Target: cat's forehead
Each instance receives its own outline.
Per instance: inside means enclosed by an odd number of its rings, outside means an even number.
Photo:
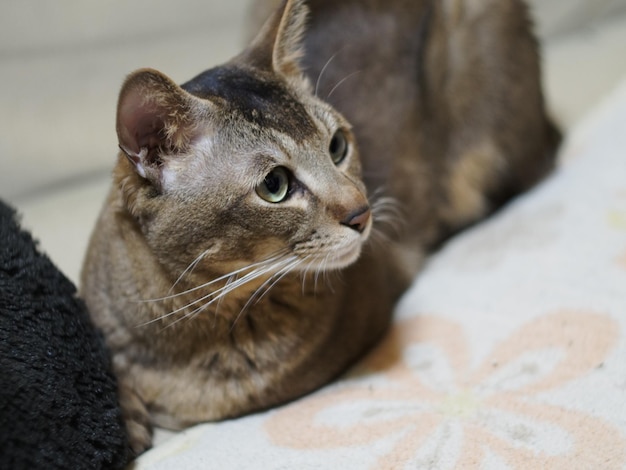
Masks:
[[[285,83],[271,74],[265,73],[232,65],[214,68],[204,72],[182,85],[183,89],[198,97],[216,102],[228,112],[233,112],[247,121],[263,129],[272,129],[278,132],[289,135],[293,140],[302,141],[314,135],[316,131],[316,127],[305,105],[290,91]]]

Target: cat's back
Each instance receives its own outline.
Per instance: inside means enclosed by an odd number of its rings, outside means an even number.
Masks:
[[[378,119],[389,129],[387,117],[411,114],[423,117],[428,103],[450,106],[450,98],[469,99],[471,92],[479,92],[477,78],[487,79],[490,87],[505,80],[508,87],[514,68],[526,71],[515,78],[524,80],[524,75],[535,79],[537,54],[536,43],[531,31],[527,8],[523,0],[341,0],[305,0],[309,13],[304,41],[303,68],[312,83],[316,95],[337,107],[356,126]],[[280,0],[259,0],[253,6],[255,22],[258,23],[280,4]],[[466,83],[463,90],[453,86],[459,81]],[[514,51],[513,58],[505,54]]]

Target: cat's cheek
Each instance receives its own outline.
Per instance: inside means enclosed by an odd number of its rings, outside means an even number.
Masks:
[[[167,192],[173,190],[178,187],[178,176],[176,172],[172,169],[166,166],[164,166],[161,171],[161,182],[163,191]]]

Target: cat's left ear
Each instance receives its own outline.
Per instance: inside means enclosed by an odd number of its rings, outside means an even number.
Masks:
[[[244,60],[261,69],[276,72],[288,78],[302,79],[303,75],[299,61],[303,54],[302,40],[305,30],[308,8],[303,0],[285,0],[280,8],[271,16],[243,55]]]

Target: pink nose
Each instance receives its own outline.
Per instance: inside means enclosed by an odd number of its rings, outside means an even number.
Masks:
[[[347,226],[360,233],[362,233],[366,228],[368,223],[371,216],[371,211],[367,206],[357,210],[349,215],[345,220],[341,222],[341,224]]]

